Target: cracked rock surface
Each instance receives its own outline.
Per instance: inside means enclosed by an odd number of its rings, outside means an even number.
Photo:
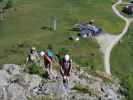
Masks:
[[[87,73],[83,71],[79,71],[75,69],[72,72],[67,88],[65,88],[61,78],[60,75],[57,79],[51,80],[47,80],[49,79],[42,78],[37,75],[31,75],[27,73],[23,72],[23,67],[18,65],[12,64],[5,64],[7,65],[3,65],[3,67],[0,71],[0,100],[28,100],[28,98],[32,98],[32,100],[38,100],[43,97],[45,99],[43,100],[47,100],[47,98],[49,98],[53,100],[57,99],[58,100],[122,100],[120,99],[124,97],[119,93],[120,86],[118,82],[114,81],[110,83],[103,81],[103,79],[102,78],[90,75]]]

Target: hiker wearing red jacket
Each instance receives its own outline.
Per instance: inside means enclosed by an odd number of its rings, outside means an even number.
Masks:
[[[50,50],[48,50],[48,51],[44,53],[45,52],[41,52],[41,56],[43,56],[44,62],[44,66],[47,72],[50,79],[51,79],[53,75],[52,66],[53,68],[52,64],[53,66],[54,53]]]

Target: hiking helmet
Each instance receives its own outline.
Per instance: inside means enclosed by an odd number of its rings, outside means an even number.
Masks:
[[[31,50],[36,50],[36,48],[34,47],[32,47]]]
[[[40,54],[40,56],[44,56],[45,54],[45,52],[41,51]]]
[[[67,53],[65,56],[65,60],[68,61],[70,60],[70,57]]]

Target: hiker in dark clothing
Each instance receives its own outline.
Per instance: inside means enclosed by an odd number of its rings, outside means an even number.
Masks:
[[[63,59],[62,58],[59,62],[61,67],[60,68],[60,72],[63,78],[63,81],[67,81],[68,82],[70,75],[72,64],[72,60],[71,60],[69,55],[67,54],[66,54]]]

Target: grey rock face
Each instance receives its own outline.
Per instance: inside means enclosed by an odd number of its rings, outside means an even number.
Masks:
[[[118,93],[120,86],[118,83],[108,84],[104,83],[101,78],[92,76],[83,71],[78,71],[75,69],[73,70],[70,78],[69,83],[67,87],[64,86],[61,76],[54,80],[51,80],[43,79],[37,75],[31,75],[27,73],[23,72],[23,71],[22,67],[17,65],[11,64],[7,64],[5,65],[4,65],[2,70],[0,70],[0,100],[27,100],[27,97],[33,97],[33,100],[38,100],[34,98],[35,97],[48,96],[58,100],[120,100],[122,96]],[[44,80],[45,82],[41,81]],[[76,86],[77,84],[77,88]]]
[[[9,74],[14,75],[20,74],[21,69],[20,66],[12,64],[8,64],[10,65],[7,64],[5,65],[4,65],[3,69],[9,73]]]
[[[0,70],[0,87],[5,86],[8,84],[8,79],[9,81],[10,76],[6,71],[2,70]]]
[[[30,75],[26,73],[23,72],[21,67],[17,65],[11,64],[8,65],[7,63],[6,65],[4,65],[2,70],[0,70],[0,81],[1,79],[0,86],[0,100],[27,100],[27,96],[31,96],[32,94],[31,90],[35,87],[39,86],[39,83],[40,85],[42,79],[39,76],[35,75]]]
[[[27,100],[26,96],[25,95],[26,92],[23,87],[15,83],[14,83],[10,85],[9,86],[7,89],[7,97],[8,97],[12,98],[9,100]]]

